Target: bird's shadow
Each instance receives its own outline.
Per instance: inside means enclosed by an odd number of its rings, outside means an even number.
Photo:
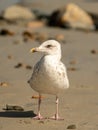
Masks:
[[[36,114],[32,111],[22,111],[24,112],[16,111],[2,111],[4,112],[0,112],[0,117],[4,117],[13,118],[31,118],[36,116]]]

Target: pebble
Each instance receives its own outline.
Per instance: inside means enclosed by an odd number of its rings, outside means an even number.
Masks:
[[[7,59],[13,59],[13,56],[11,55],[6,56],[9,58]]]
[[[66,68],[70,71],[74,71],[78,70],[74,67],[73,67]]]
[[[0,35],[5,36],[10,35],[8,36],[13,36],[15,33],[7,29],[3,29],[0,31]]]
[[[32,67],[33,66],[28,65],[25,66],[26,69],[30,69],[31,71]]]
[[[39,96],[35,95],[34,95],[30,98],[35,99],[39,99]],[[41,100],[42,99],[45,97],[41,96]]]
[[[21,106],[11,105],[6,104],[6,108],[2,109],[5,110],[9,110],[20,111],[24,111],[24,110]]]
[[[27,30],[23,32],[22,35],[24,38],[24,42],[27,42],[29,40],[38,41],[40,43],[50,39],[55,39],[60,42],[65,43],[66,43],[65,38],[66,37],[62,34],[57,34],[56,36],[52,36],[52,37],[46,33],[32,32],[28,30]]]
[[[76,129],[76,125],[74,124],[67,126],[67,129]]]
[[[94,49],[90,51],[92,52],[90,53],[94,54],[98,54],[98,51]]]
[[[18,68],[19,68],[23,67],[27,69],[32,69],[32,66],[24,64],[20,62],[18,64],[13,67]]]
[[[4,87],[8,87],[8,83],[4,82],[0,82],[0,86]]]
[[[32,40],[32,36],[33,36],[31,32],[27,31],[24,31],[22,35],[25,37],[31,38]]]
[[[23,66],[23,64],[21,63],[19,63],[13,67],[18,68],[19,68]]]

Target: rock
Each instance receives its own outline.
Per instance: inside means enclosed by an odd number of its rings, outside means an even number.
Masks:
[[[0,31],[0,35],[5,36],[9,35],[10,36],[16,35],[15,34],[15,32],[13,32],[7,29],[1,29]]]
[[[69,71],[76,71],[78,69],[74,67],[70,67],[66,69]]]
[[[94,49],[92,49],[91,52],[93,54],[98,54],[98,51]]]
[[[4,87],[8,87],[8,83],[4,82],[0,82],[0,86]]]
[[[24,109],[20,106],[13,105],[15,106],[6,104],[6,108],[3,108],[3,110],[7,110],[14,111],[24,111]]]
[[[27,38],[31,39],[34,39],[36,37],[34,36],[33,35],[30,31],[25,31],[22,33],[23,37],[29,39]]]
[[[35,99],[39,99],[39,96],[38,95],[34,95],[30,98]],[[41,100],[42,99],[45,97],[41,96]]]
[[[50,18],[49,24],[52,25],[59,26],[68,27],[76,29],[92,30],[96,29],[95,28],[93,21],[90,15],[85,11],[78,6],[72,3],[71,3],[67,5],[66,6],[55,11],[53,13]]]
[[[32,66],[28,65],[26,65],[25,68],[30,70],[31,68],[32,70]]]
[[[88,12],[88,13],[91,17],[93,19],[96,30],[98,30],[98,14],[96,13]]]
[[[19,62],[18,64],[13,67],[15,68],[19,68],[23,67],[29,70],[30,69],[32,69],[32,66],[24,64],[24,63]]]
[[[21,63],[19,63],[13,67],[18,68],[19,68],[23,66],[23,64]]]
[[[35,19],[35,15],[27,8],[19,5],[13,5],[9,7],[3,11],[3,18],[5,18],[5,19],[10,21],[17,20],[28,20]]]
[[[66,128],[69,129],[76,129],[76,125],[74,124],[70,125]]]
[[[36,32],[33,33],[27,30],[28,31],[24,31],[22,35],[23,35],[24,39],[24,40],[26,43],[29,39],[39,41],[37,42],[42,42],[48,39],[48,37],[46,33],[42,33]]]
[[[13,59],[13,56],[12,55],[8,55],[7,58],[9,59]]]

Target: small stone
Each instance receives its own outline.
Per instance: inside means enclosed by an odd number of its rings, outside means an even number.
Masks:
[[[94,49],[92,50],[91,51],[92,54],[97,54],[98,52],[98,51],[97,51]]]
[[[74,124],[67,126],[67,129],[76,129],[76,125]]]
[[[24,111],[24,109],[20,106],[13,106],[13,110],[20,111]]]
[[[13,67],[18,68],[19,68],[23,66],[23,64],[21,63],[19,63]]]
[[[35,99],[39,99],[39,96],[38,95],[34,95],[30,98]],[[42,99],[45,97],[41,96],[41,100]]]
[[[36,34],[29,31],[24,31],[22,34],[24,38],[24,41],[27,42],[29,40],[35,40],[36,38]]]
[[[26,69],[30,69],[31,71],[32,67],[33,66],[28,65],[25,66]]]
[[[0,86],[5,87],[9,86],[8,85],[8,83],[4,82],[0,82]]]
[[[6,104],[6,108],[2,109],[4,110],[8,110],[19,111],[24,111],[24,109],[20,106],[18,106],[14,105],[16,106]]]
[[[32,38],[32,33],[28,31],[24,31],[22,35],[25,37]]]
[[[78,70],[74,67],[69,67],[68,70],[71,71],[75,71]]]
[[[17,68],[21,68],[22,67],[28,69],[32,69],[32,66],[28,65],[25,64],[20,62],[21,63],[19,63],[13,67]]]
[[[4,36],[9,35],[9,36],[13,36],[15,33],[7,29],[3,29],[0,31],[0,35]]]
[[[8,59],[13,59],[13,56],[12,55],[8,55]]]

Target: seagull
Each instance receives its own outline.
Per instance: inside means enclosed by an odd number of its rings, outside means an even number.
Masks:
[[[46,94],[55,95],[56,97],[56,111],[54,115],[54,116],[51,117],[51,119],[58,120],[62,120],[61,116],[60,118],[58,112],[59,98],[59,94],[66,89],[69,88],[69,82],[67,74],[65,65],[61,62],[61,46],[59,42],[55,40],[48,40],[44,42],[38,47],[33,48],[29,51],[33,53],[35,52],[39,52],[44,54],[43,55],[39,61],[38,61],[34,67],[34,69],[31,77],[29,81],[27,82],[30,84],[31,88],[37,92],[38,92],[39,96],[38,101],[38,114],[34,117],[32,118],[40,120],[43,119],[43,118],[40,112],[40,107],[42,98],[42,94]]]

